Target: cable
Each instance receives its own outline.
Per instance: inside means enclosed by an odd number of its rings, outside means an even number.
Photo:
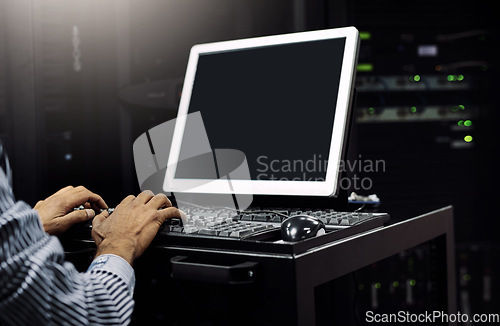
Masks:
[[[354,211],[354,212],[358,212],[365,208],[366,204],[362,204],[362,206],[355,210]]]
[[[372,217],[359,221],[349,225],[349,226],[353,226],[361,224],[371,220],[374,220],[380,218],[377,216],[372,216]]]

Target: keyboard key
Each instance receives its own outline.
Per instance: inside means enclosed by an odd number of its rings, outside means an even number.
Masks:
[[[264,214],[260,213],[262,214],[257,214],[253,216],[253,221],[263,222],[267,222],[270,218],[271,217],[267,214]]]
[[[330,219],[328,223],[328,224],[333,225],[339,225],[339,221],[342,221],[341,217],[339,220],[337,217],[334,217]]]
[[[243,214],[241,218],[241,220],[246,221],[252,221],[252,215],[250,214]]]
[[[198,220],[194,221],[196,226],[199,228],[204,228],[206,226],[206,222],[203,220]]]
[[[282,217],[278,215],[274,215],[269,221],[271,222],[280,223],[282,222]]]
[[[340,221],[339,225],[344,226],[349,226],[350,224],[350,223],[348,218],[344,218]]]
[[[217,214],[215,213],[199,213],[200,218],[211,219],[217,217]]]
[[[184,227],[184,233],[189,234],[194,233],[198,231],[198,228],[194,226],[188,226]]]
[[[230,235],[230,237],[234,237],[239,238],[252,234],[254,232],[250,229],[240,229],[242,230],[233,231]]]
[[[329,217],[328,219],[325,217],[318,217],[318,219],[322,221],[324,224],[328,224],[331,219]]]
[[[252,227],[252,231],[255,232],[261,231],[266,229],[268,228],[264,225],[260,224],[257,225]]]
[[[227,229],[220,231],[218,235],[218,236],[225,237],[229,237],[232,231]]]
[[[360,220],[358,216],[353,216],[348,218],[349,222],[349,225],[352,225],[358,222],[360,221],[358,220]]]
[[[211,228],[206,228],[198,231],[198,234],[205,235],[209,235],[214,236],[218,235],[219,231],[216,230]]]

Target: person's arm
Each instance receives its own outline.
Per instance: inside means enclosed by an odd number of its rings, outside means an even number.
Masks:
[[[134,273],[130,265],[122,258],[114,256],[104,262],[93,264],[87,273],[79,273],[72,264],[65,262],[63,249],[58,239],[45,233],[37,212],[23,202],[15,202],[4,172],[0,168],[0,320],[10,325],[28,325],[65,324],[84,325],[91,324],[98,325],[104,322],[119,325],[127,324],[130,320],[134,303],[133,299]]]
[[[111,324],[122,325],[129,324],[134,305],[133,290],[135,280],[131,262],[148,246],[163,219],[181,214],[175,209],[169,209],[158,215],[151,212],[150,208],[157,205],[146,204],[151,201],[154,203],[163,202],[163,197],[153,200],[156,196],[140,196],[142,205],[148,205],[147,213],[142,215],[140,205],[133,199],[127,203],[134,202],[137,224],[141,227],[135,227],[131,217],[126,219],[130,232],[119,231],[124,226],[119,222],[123,209],[117,209],[118,214],[112,214],[113,220],[104,213],[96,216],[100,222],[96,228],[100,228],[98,242],[98,254],[86,273],[78,273],[73,265],[64,261],[63,249],[58,239],[45,233],[40,219],[36,211],[23,202],[15,202],[3,171],[0,168],[0,319],[11,325],[72,324],[79,325],[88,325]],[[112,235],[115,229],[125,238],[139,237],[140,241],[133,241],[126,251],[115,243]]]
[[[64,262],[63,249],[58,239],[45,233],[36,212],[24,203],[18,202],[2,213],[0,220],[1,260],[0,277],[0,319],[11,325],[45,325],[49,324],[98,325],[104,322],[117,325],[127,324],[130,320],[133,308],[132,288],[135,281],[133,271],[129,264],[119,257],[115,260],[110,260],[89,269],[88,273],[79,273],[72,264]]]

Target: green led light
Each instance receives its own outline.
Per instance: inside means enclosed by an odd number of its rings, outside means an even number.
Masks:
[[[472,121],[471,120],[467,120],[463,122],[464,126],[469,127],[472,125]]]
[[[417,112],[417,108],[415,106],[411,106],[413,107],[410,107],[410,112],[412,113],[416,113]]]
[[[371,39],[371,33],[369,32],[360,32],[359,35],[361,40],[367,40]]]
[[[373,71],[374,67],[372,63],[359,63],[357,66],[357,71],[362,72],[369,72]]]
[[[374,114],[375,112],[375,108],[371,107],[368,108],[368,113],[370,114]]]
[[[413,81],[415,82],[419,82],[421,80],[421,76],[420,75],[417,75],[413,76]]]
[[[463,81],[465,77],[462,74],[456,75],[451,74],[447,76],[447,80],[451,82],[458,81]]]
[[[468,142],[472,142],[473,138],[472,136],[468,135],[464,137],[464,141],[470,143]]]
[[[460,127],[464,126],[464,122],[465,121],[461,120],[459,122],[458,120],[458,124],[457,122],[458,126],[462,126]]]
[[[415,286],[416,284],[416,282],[413,278],[411,281],[410,279],[410,284],[411,286]]]
[[[399,286],[399,282],[397,281],[395,281],[392,283],[393,287],[398,287]]]
[[[377,284],[376,282],[374,286],[376,289],[380,289],[381,287],[381,283],[377,282]]]
[[[463,105],[458,105],[458,108],[461,110],[465,110],[465,106]]]

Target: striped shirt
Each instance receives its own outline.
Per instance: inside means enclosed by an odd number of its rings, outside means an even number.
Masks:
[[[51,236],[44,232],[43,227],[36,211],[23,202],[15,202],[10,185],[10,170],[0,142],[0,324],[15,325],[124,325],[129,324],[134,305],[133,292],[135,277],[133,269],[123,258],[113,255],[103,255],[96,257],[85,273],[79,273],[71,263],[65,262],[63,249],[57,237]]]

